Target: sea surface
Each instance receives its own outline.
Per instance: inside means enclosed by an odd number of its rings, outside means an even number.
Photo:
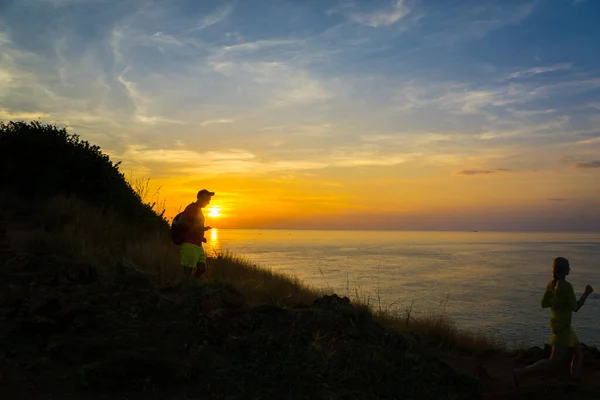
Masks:
[[[462,232],[354,231],[294,230],[255,230],[213,229],[208,236],[207,252],[229,252],[267,268],[293,275],[312,287],[329,289],[352,298],[358,295],[391,312],[405,314],[409,309],[413,316],[425,313],[443,313],[452,317],[460,329],[492,335],[506,343],[509,347],[543,345],[549,338],[549,309],[541,309],[540,302],[546,285],[550,278],[553,257],[562,256],[570,260],[572,271],[568,279],[573,285],[578,299],[588,283],[598,292],[591,295],[582,309],[573,315],[574,329],[583,343],[600,347],[600,233]]]

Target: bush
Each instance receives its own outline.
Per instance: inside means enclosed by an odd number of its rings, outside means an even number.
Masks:
[[[68,133],[66,129],[33,121],[28,123],[11,121],[7,123],[0,122],[0,177],[3,189],[35,201],[59,195],[76,196],[105,209],[111,209],[137,223],[169,226],[162,215],[157,215],[153,210],[151,205],[145,204],[139,193],[134,190],[119,170],[120,162],[113,163],[108,156],[101,151],[100,147],[80,139],[78,135]]]

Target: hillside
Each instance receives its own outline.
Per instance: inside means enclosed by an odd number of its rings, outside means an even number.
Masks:
[[[199,281],[184,277],[178,264],[177,249],[169,240],[168,223],[154,205],[146,202],[124,177],[115,164],[97,148],[54,126],[20,122],[0,125],[0,174],[3,184],[0,196],[0,291],[0,391],[3,399],[105,399],[440,399],[563,398],[567,394],[582,399],[598,398],[598,350],[589,349],[584,382],[577,386],[560,376],[534,380],[516,392],[510,387],[508,371],[518,363],[528,363],[546,355],[541,348],[511,354],[489,339],[458,332],[448,320],[438,315],[419,321],[394,317],[336,294],[318,292],[287,276],[278,275],[230,255],[215,255],[209,259],[209,273]]]

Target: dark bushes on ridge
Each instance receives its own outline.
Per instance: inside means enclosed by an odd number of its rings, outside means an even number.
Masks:
[[[166,227],[167,223],[162,216],[155,213],[150,205],[144,203],[141,197],[131,186],[119,170],[119,162],[113,164],[108,155],[101,152],[100,147],[80,139],[78,135],[68,133],[66,129],[34,121],[28,123],[11,121],[6,123],[0,121],[0,177],[2,189],[21,196],[25,196],[33,200],[37,200],[62,194],[76,196],[103,208],[110,208],[126,216],[131,217],[131,221],[161,224]]]

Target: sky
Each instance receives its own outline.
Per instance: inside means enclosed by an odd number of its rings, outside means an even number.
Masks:
[[[600,4],[595,0],[334,0],[0,0],[0,120],[39,120],[61,126],[102,148],[130,179],[150,179],[155,199],[166,205],[168,217],[195,200],[196,191],[205,188],[217,192],[210,205],[221,210],[207,218],[212,227],[241,228],[584,231],[600,230]]]

